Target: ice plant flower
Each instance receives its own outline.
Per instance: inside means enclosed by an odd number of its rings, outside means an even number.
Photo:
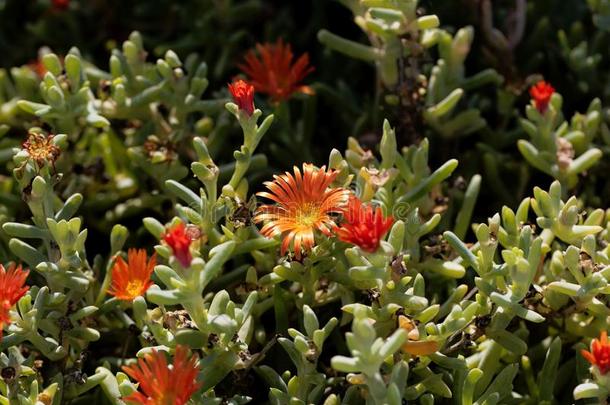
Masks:
[[[22,147],[28,154],[30,158],[36,162],[38,166],[42,167],[46,161],[54,165],[55,161],[59,158],[61,152],[58,146],[53,143],[54,135],[46,135],[33,132],[28,134],[28,138],[23,142]]]
[[[143,295],[153,283],[151,280],[151,275],[156,264],[156,254],[153,254],[148,261],[145,249],[130,249],[128,252],[128,262],[126,263],[122,257],[118,256],[112,268],[112,283],[109,293],[121,300],[126,300],[131,301],[137,297]]]
[[[269,95],[274,103],[286,100],[296,92],[308,94],[313,94],[312,88],[300,84],[305,77],[315,69],[309,65],[309,57],[307,53],[303,54],[293,63],[294,56],[290,44],[286,44],[280,39],[275,43],[256,44],[257,53],[251,49],[246,55],[243,63],[238,66],[249,78],[249,82],[253,85],[257,92]]]
[[[537,110],[542,114],[546,111],[551,98],[555,90],[550,84],[544,81],[540,81],[530,88],[529,93],[532,99]]]
[[[380,244],[380,240],[391,227],[394,221],[392,216],[385,217],[382,212],[381,207],[374,208],[372,205],[364,205],[360,199],[354,195],[351,195],[347,206],[344,210],[344,218],[345,222],[337,229],[337,235],[342,241],[359,246],[363,250],[371,253],[376,251]]]
[[[39,79],[43,79],[48,71],[46,67],[43,62],[43,57],[45,53],[39,51],[39,55],[37,59],[26,64],[25,66],[31,70],[37,75]],[[64,64],[64,57],[58,56],[60,62],[63,67]]]
[[[295,165],[294,175],[288,172],[282,175],[274,175],[274,181],[264,183],[269,192],[260,192],[256,195],[275,201],[277,205],[262,205],[255,214],[254,219],[255,223],[266,222],[260,232],[267,237],[272,237],[278,235],[283,235],[281,250],[282,256],[286,253],[293,241],[293,250],[298,261],[301,257],[301,250],[310,251],[314,245],[314,231],[319,230],[329,237],[336,224],[330,214],[340,213],[347,200],[349,193],[346,189],[329,187],[339,173],[333,170],[326,171],[325,165],[319,169],[310,164],[305,163],[303,167],[303,174]]]
[[[47,72],[47,70],[42,61],[40,58],[35,61],[31,62],[24,66],[26,66],[27,67],[35,73],[40,79],[44,78],[44,77]]]
[[[22,270],[22,266],[9,265],[8,270],[0,263],[0,340],[2,337],[3,326],[10,323],[9,311],[19,300],[28,291],[29,287],[24,285],[29,272],[28,270]]]
[[[610,345],[606,331],[602,331],[599,339],[593,339],[591,346],[591,352],[585,350],[581,350],[581,353],[584,358],[599,369],[600,374],[605,375],[610,369]]]
[[[248,83],[243,80],[238,80],[228,85],[229,90],[232,96],[234,101],[236,105],[250,117],[254,111],[254,104],[253,100],[255,91],[254,86]]]
[[[123,367],[123,371],[139,383],[139,390],[122,399],[130,403],[146,405],[183,405],[187,403],[194,392],[201,387],[195,380],[200,370],[197,364],[198,360],[196,356],[189,357],[187,347],[177,345],[172,366],[168,366],[165,353],[153,349],[150,353],[145,354],[143,358],[138,359],[138,363],[133,365]]]
[[[440,347],[437,341],[431,340],[420,340],[420,336],[417,327],[413,321],[404,315],[400,315],[398,318],[398,326],[407,332],[408,338],[401,350],[414,356],[425,356],[430,355],[438,351]]]
[[[189,267],[192,260],[192,256],[190,252],[190,247],[192,240],[188,235],[186,227],[184,223],[180,222],[169,229],[162,238],[171,248],[175,257],[176,257],[183,267]]]
[[[54,9],[60,11],[62,11],[67,10],[70,4],[70,0],[52,0],[52,4]]]

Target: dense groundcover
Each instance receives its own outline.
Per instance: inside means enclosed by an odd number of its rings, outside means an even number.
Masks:
[[[241,0],[0,0],[0,405],[121,404],[173,405],[198,404],[607,404],[610,388],[610,137],[610,0]]]

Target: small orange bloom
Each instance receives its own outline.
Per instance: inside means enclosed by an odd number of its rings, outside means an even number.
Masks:
[[[145,405],[183,405],[187,403],[192,395],[202,386],[195,381],[200,368],[196,365],[198,360],[196,356],[188,357],[188,349],[184,346],[177,346],[174,357],[173,366],[169,367],[164,353],[154,350],[138,360],[137,365],[124,366],[122,370],[139,383],[141,391],[137,391],[122,399],[128,402]]]
[[[26,64],[25,66],[26,66],[31,70],[41,79],[45,76],[48,70],[46,68],[42,62],[40,58],[36,60]]]
[[[346,222],[341,225],[337,232],[339,239],[345,242],[353,244],[368,252],[374,252],[378,249],[381,239],[384,235],[391,227],[394,221],[393,216],[384,217],[380,206],[375,209],[372,205],[365,206],[358,197],[351,195],[347,206],[344,212],[344,217]]]
[[[599,339],[593,339],[591,346],[591,352],[585,350],[581,350],[582,356],[594,366],[597,366],[599,370],[602,375],[607,373],[610,369],[610,345],[606,331],[602,331]]]
[[[286,44],[280,39],[275,43],[256,44],[259,56],[252,49],[245,55],[245,62],[238,67],[250,78],[250,82],[258,92],[269,95],[274,103],[289,99],[293,93],[298,92],[312,94],[312,89],[299,83],[315,69],[309,65],[309,57],[307,53],[303,54],[293,63],[293,55],[290,44]]]
[[[548,83],[544,81],[540,81],[531,87],[529,91],[530,95],[534,102],[535,107],[537,108],[540,113],[544,113],[546,110],[550,101],[551,97],[556,90]]]
[[[413,321],[404,315],[399,315],[398,320],[399,328],[404,329],[408,334],[408,338],[401,350],[414,356],[426,356],[434,353],[439,350],[439,343],[433,340],[420,340],[420,336],[417,327]]]
[[[163,240],[171,247],[174,254],[183,267],[189,267],[192,260],[192,256],[190,252],[190,246],[193,240],[188,236],[185,224],[181,222],[169,229],[163,237]]]
[[[22,270],[22,266],[9,265],[8,270],[6,270],[4,266],[0,264],[0,340],[2,337],[2,330],[4,325],[10,323],[9,311],[29,289],[29,286],[24,286],[29,270]]]
[[[228,85],[229,90],[232,95],[234,102],[238,105],[239,109],[245,111],[249,117],[254,111],[254,105],[253,101],[254,95],[254,86],[242,80],[238,80]]]
[[[294,170],[294,176],[288,172],[283,175],[274,175],[274,182],[264,182],[269,192],[260,192],[256,195],[275,201],[277,205],[263,205],[257,211],[254,218],[255,223],[266,222],[260,231],[265,237],[272,237],[280,234],[284,235],[281,250],[282,255],[286,253],[290,245],[294,240],[294,251],[297,259],[301,259],[301,248],[308,252],[314,245],[314,231],[317,229],[329,236],[336,225],[330,214],[335,213],[340,213],[348,197],[348,191],[342,188],[328,188],[338,174],[333,169],[327,172],[325,166],[317,170],[312,164],[303,164],[303,175],[295,165]]]
[[[151,256],[150,260],[147,261],[147,255],[145,249],[129,249],[128,254],[128,263],[125,262],[121,256],[118,256],[112,269],[112,283],[109,293],[121,300],[126,300],[130,301],[139,296],[143,296],[144,294],[153,283],[151,280],[151,275],[156,264],[156,253]]]

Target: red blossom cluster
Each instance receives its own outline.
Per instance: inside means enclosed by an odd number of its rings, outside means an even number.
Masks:
[[[333,170],[327,171],[325,167],[318,169],[311,164],[304,164],[302,173],[298,167],[294,167],[294,175],[288,172],[274,176],[274,181],[264,183],[269,192],[261,192],[256,195],[275,201],[276,205],[263,205],[258,209],[253,221],[258,223],[265,222],[260,232],[267,237],[283,235],[281,253],[285,254],[292,243],[296,258],[300,259],[302,250],[307,251],[311,250],[315,244],[314,233],[317,229],[327,236],[337,235],[340,240],[356,245],[368,252],[373,252],[378,249],[381,239],[393,224],[393,217],[384,217],[379,207],[376,209],[369,205],[365,205],[346,189],[339,187],[335,188],[329,187],[339,173]],[[339,227],[332,214],[344,214],[344,221]]]

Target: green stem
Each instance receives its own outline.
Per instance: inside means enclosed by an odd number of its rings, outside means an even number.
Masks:
[[[193,295],[190,299],[186,301],[183,305],[185,309],[196,326],[202,333],[207,334],[207,310],[205,309],[204,302],[203,298],[199,295]]]
[[[456,219],[456,223],[454,228],[454,232],[459,239],[464,239],[468,230],[473,211],[479,192],[481,184],[481,175],[474,175],[472,178],[465,193],[463,202],[459,212],[458,213]]]
[[[112,279],[111,274],[111,264],[114,263],[114,260],[111,260],[106,267],[106,270],[104,278],[100,287],[100,289],[94,304],[95,306],[100,307],[106,295]]]

